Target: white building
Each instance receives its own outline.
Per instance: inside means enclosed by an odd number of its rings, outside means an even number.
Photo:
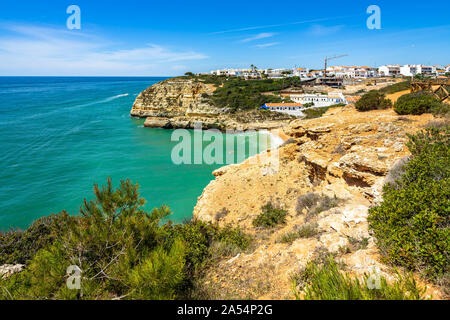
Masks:
[[[309,77],[315,78],[324,76],[324,74],[323,70],[310,70],[308,74]]]
[[[446,73],[445,68],[441,67],[437,67],[436,70],[435,74],[437,75],[435,76],[445,76]]]
[[[399,76],[400,74],[400,65],[385,65],[378,68],[378,72],[380,76],[388,77],[392,77]]]
[[[446,73],[447,72],[450,72],[450,65],[447,65],[445,68]]]
[[[400,74],[404,76],[413,77],[418,74],[418,69],[416,65],[405,65],[401,67],[400,68]]]
[[[302,111],[303,110],[305,109],[303,105],[299,103],[266,103],[260,108],[276,112],[278,112],[300,117],[304,115]]]
[[[279,79],[287,77],[291,77],[294,76],[294,71],[291,69],[267,69],[263,71],[269,78],[275,79]]]
[[[417,65],[418,73],[419,73],[425,76],[430,76],[436,73],[434,72],[433,71],[433,67],[431,66]]]
[[[331,76],[335,76],[337,78],[361,78],[359,79],[373,78],[378,76],[377,70],[373,68],[365,66],[357,67],[359,66],[346,67],[348,66],[335,66],[327,68],[327,74]]]
[[[313,103],[315,107],[325,107],[333,105],[342,103],[347,104],[345,97],[340,93],[336,93],[338,94],[332,95],[309,94],[290,95],[290,99],[296,103],[305,104]]]
[[[220,69],[218,70],[214,70],[210,72],[212,75],[223,76],[244,76],[244,74],[249,74],[254,73],[254,71],[250,69]]]
[[[378,76],[378,71],[374,68],[373,68],[366,66],[363,66],[359,67],[353,67],[354,69],[355,74],[355,78],[364,78],[362,79],[369,78],[374,78]]]
[[[293,75],[301,78],[308,78],[309,69],[305,68],[298,68],[293,71]]]

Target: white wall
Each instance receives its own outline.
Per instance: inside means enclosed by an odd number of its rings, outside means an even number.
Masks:
[[[346,103],[346,101],[344,97],[331,97],[324,95],[291,95],[290,98],[293,101],[297,103],[307,104],[308,103],[314,103],[315,108],[316,107],[325,107],[341,103]]]

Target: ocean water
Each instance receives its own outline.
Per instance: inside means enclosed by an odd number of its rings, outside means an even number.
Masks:
[[[68,78],[46,77],[0,77],[0,230],[4,231],[13,228],[26,228],[37,218],[64,210],[76,215],[84,198],[93,199],[93,183],[104,184],[109,176],[116,186],[121,179],[129,178],[140,185],[141,195],[147,200],[146,209],[166,204],[175,212],[171,218],[178,222],[191,217],[193,208],[204,187],[213,179],[212,171],[222,165],[175,165],[171,159],[172,148],[179,142],[171,142],[172,130],[143,128],[143,119],[130,118],[129,112],[136,97],[143,89],[165,78]],[[247,147],[250,142],[246,140],[247,156],[254,153]]]

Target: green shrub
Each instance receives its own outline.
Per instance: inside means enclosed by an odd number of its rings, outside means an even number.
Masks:
[[[215,236],[214,235],[214,240],[237,248],[241,250],[247,250],[251,242],[251,238],[240,230],[240,228],[234,228],[229,225],[221,229],[218,229]]]
[[[393,184],[389,182],[384,188],[383,200],[380,205],[370,209],[368,220],[370,228],[377,240],[377,244],[388,262],[406,267],[412,270],[417,270],[421,271],[430,278],[435,279],[439,278],[449,271],[450,236],[449,232],[450,196],[450,126],[436,128],[428,128],[423,132],[410,136],[409,148],[412,154],[410,161],[405,165],[403,176]]]
[[[262,207],[262,213],[253,221],[253,225],[257,227],[269,228],[273,228],[280,224],[284,224],[287,213],[288,212],[280,208],[275,207],[271,202]]]
[[[12,231],[4,233],[0,233],[0,265],[5,264],[26,264],[39,250],[48,246],[53,243],[53,242],[67,223],[72,219],[66,212],[56,215],[52,215],[38,219],[25,231]]]
[[[194,277],[195,273],[199,268],[203,267],[206,261],[210,256],[210,245],[214,238],[217,229],[213,225],[198,221],[189,221],[183,224],[176,224],[174,225],[170,222],[163,226],[164,236],[164,242],[168,250],[174,242],[179,239],[182,239],[184,243],[185,257],[185,271],[189,278]],[[185,283],[186,288],[189,286],[189,282]]]
[[[320,198],[321,197],[317,194],[311,192],[304,195],[301,195],[297,200],[296,210],[298,214],[302,214],[304,209],[310,210],[308,209],[310,209],[319,202]]]
[[[375,90],[372,90],[362,96],[361,99],[356,102],[355,106],[358,111],[365,111],[385,109],[389,108],[392,106],[392,102],[388,99],[385,98],[385,94]]]
[[[442,113],[442,111],[445,107],[433,96],[427,93],[421,92],[406,94],[400,97],[394,105],[394,109],[397,114],[404,115],[410,114],[413,115],[420,115],[424,113]]]
[[[222,108],[226,108],[233,112],[241,110],[247,110],[256,109],[267,103],[280,103],[284,101],[281,97],[272,95],[263,95],[264,92],[276,92],[300,84],[300,79],[297,77],[292,77],[284,79],[247,80],[241,78],[235,77],[222,82],[220,86],[215,91],[212,96],[212,100],[217,107]]]
[[[354,278],[340,270],[340,266],[336,263],[332,257],[328,257],[321,266],[315,261],[309,262],[303,271],[293,277],[292,282],[292,286],[294,294],[297,299],[312,300],[419,300],[424,299],[425,289],[418,286],[411,274],[407,275],[402,275],[398,273],[395,283],[389,284],[385,278],[380,276],[366,274],[361,281],[357,278]],[[369,287],[368,283],[376,285]]]
[[[0,299],[162,299],[189,298],[194,280],[207,260],[213,255],[211,243],[222,243],[239,248],[246,248],[251,240],[239,230],[228,227],[221,229],[214,225],[196,221],[174,225],[170,221],[163,225],[162,221],[171,214],[169,208],[164,206],[147,212],[142,209],[145,200],[140,197],[137,185],[133,185],[129,180],[123,181],[115,191],[110,179],[107,185],[101,189],[95,184],[95,199],[89,202],[85,200],[79,216],[71,217],[64,213],[40,220],[24,233],[27,237],[26,244],[36,242],[35,246],[17,248],[9,241],[2,249],[9,253],[22,249],[26,251],[23,257],[28,263],[24,271],[5,279],[0,279]],[[68,267],[74,265],[82,269],[81,290],[69,290],[66,284]],[[8,254],[8,261],[16,263],[17,254]],[[41,227],[45,231],[35,232]]]

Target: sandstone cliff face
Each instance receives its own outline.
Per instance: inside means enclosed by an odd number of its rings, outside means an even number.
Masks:
[[[215,89],[212,85],[208,85],[197,81],[184,79],[178,79],[174,78],[163,81],[152,86],[140,93],[135,102],[131,111],[131,116],[142,117],[171,118],[177,117],[200,116],[207,117],[216,116],[227,110],[221,110],[209,103],[208,99],[204,98],[203,94],[212,94]]]
[[[413,133],[432,119],[431,115],[399,117],[391,110],[359,113],[351,106],[330,110],[324,117],[310,120],[296,120],[282,130],[290,137],[289,142],[279,148],[280,160],[279,170],[269,174],[264,169],[268,164],[262,161],[257,164],[251,163],[250,159],[243,163],[222,168],[213,173],[217,178],[209,184],[200,197],[194,211],[194,216],[201,220],[218,222],[222,226],[229,224],[240,227],[256,239],[253,250],[211,267],[204,285],[222,294],[219,298],[292,299],[290,276],[306,265],[321,250],[325,249],[336,254],[347,267],[347,271],[357,276],[376,271],[392,280],[392,269],[381,263],[379,253],[374,241],[369,233],[367,220],[368,208],[381,199],[382,187],[389,169],[398,161],[408,155],[406,133]],[[287,223],[271,231],[253,227],[252,220],[261,213],[261,207],[270,201],[279,205],[289,212]],[[340,205],[309,218],[305,211],[297,212],[296,205],[299,197],[309,192],[337,199]],[[309,238],[300,238],[290,243],[280,243],[279,239],[287,233],[297,230],[306,223],[318,224],[318,234]],[[440,293],[429,285],[428,293],[439,299]],[[360,248],[354,245],[355,241],[367,241],[367,246]]]
[[[212,102],[209,96],[213,94],[216,89],[213,85],[204,83],[200,81],[192,79],[173,78],[161,82],[154,85],[139,94],[130,112],[131,116],[137,117],[146,118],[145,127],[173,129],[178,128],[194,129],[196,123],[202,123],[203,129],[218,129],[224,131],[228,129],[232,130],[237,129],[243,130],[252,129],[267,129],[278,128],[285,124],[286,119],[291,121],[292,117],[285,115],[273,113],[262,113],[256,110],[248,112],[243,112],[232,114],[225,108],[217,108]]]

